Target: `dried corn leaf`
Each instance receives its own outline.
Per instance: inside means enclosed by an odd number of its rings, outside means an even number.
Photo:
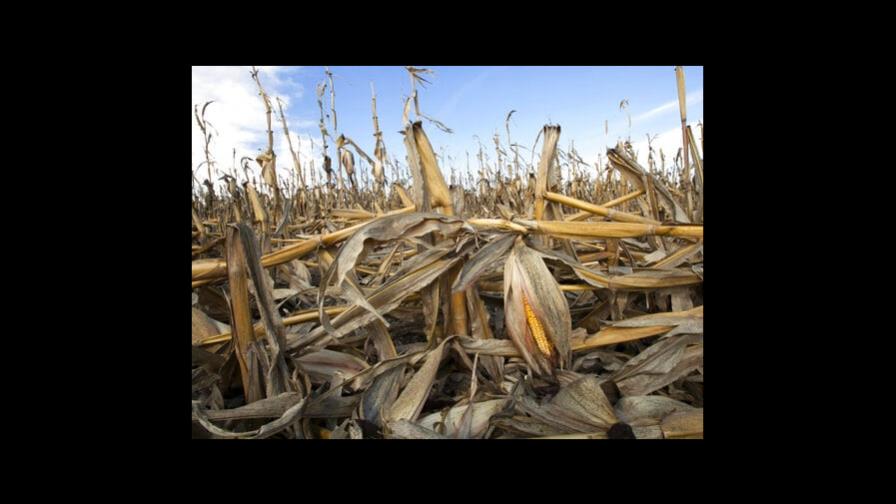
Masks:
[[[491,422],[494,426],[517,436],[530,437],[540,437],[556,435],[561,435],[569,432],[569,429],[556,427],[547,424],[535,418],[520,415],[509,418],[496,418]]]
[[[295,360],[301,370],[311,378],[312,383],[322,383],[332,380],[335,373],[340,372],[344,376],[352,376],[370,367],[366,362],[359,358],[348,354],[327,349],[323,349],[318,351],[309,353],[296,358]]]
[[[320,284],[319,301],[323,299],[329,284],[334,278],[337,286],[341,288],[351,302],[366,310],[383,323],[388,326],[387,322],[361,292],[346,282],[346,278],[370,248],[369,241],[385,242],[400,238],[411,238],[437,231],[446,236],[454,235],[462,225],[462,221],[437,214],[412,213],[412,214],[379,217],[361,228],[349,239],[341,247],[333,263],[323,277]],[[321,306],[321,318],[324,328],[332,333],[337,332],[330,327],[329,317],[324,313]]]
[[[643,396],[629,396],[621,398],[614,406],[616,416],[622,421],[634,425],[641,422],[649,422],[658,423],[665,417],[670,414],[679,411],[690,411],[696,409],[695,407],[668,397],[653,395],[647,395]]]
[[[521,355],[516,345],[511,340],[497,339],[489,339],[485,340],[466,337],[459,337],[458,340],[465,351],[469,353],[478,353],[482,355],[486,355],[512,357],[519,357]]]
[[[204,366],[209,371],[215,373],[226,362],[225,358],[221,356],[197,347],[192,347],[192,364]]]
[[[471,287],[467,292],[466,300],[469,314],[471,331],[475,339],[482,340],[493,340],[493,333],[490,326],[490,318],[483,301],[475,287]],[[482,364],[489,376],[497,383],[503,382],[503,359],[496,356],[487,355],[482,357]]]
[[[563,410],[566,414],[600,429],[608,429],[618,421],[612,406],[606,396],[599,379],[593,375],[587,375],[562,388],[552,400],[551,404]]]
[[[407,420],[390,421],[387,425],[387,431],[385,437],[387,439],[448,439],[448,437],[414,423]]]
[[[280,300],[288,298],[297,294],[301,291],[297,289],[287,288],[289,289],[283,288],[278,289],[272,289],[272,298],[275,300]]]
[[[425,428],[435,430],[449,437],[456,438],[460,429],[462,417],[470,410],[470,404],[452,407],[446,412],[436,412],[422,418],[416,423]],[[468,434],[463,438],[480,438],[488,428],[490,419],[507,405],[508,399],[504,398],[472,403],[471,426]],[[445,430],[440,432],[437,427],[439,423]]]
[[[371,341],[375,347],[381,361],[394,358],[398,356],[394,343],[388,331],[384,325],[378,322],[374,322],[365,328],[369,335]]]
[[[359,407],[359,417],[370,422],[379,427],[383,427],[383,412],[388,411],[398,396],[400,382],[404,372],[404,366],[397,366],[375,377],[372,383],[364,392]]]
[[[204,412],[206,419],[213,421],[220,421],[254,419],[263,418],[276,418],[281,416],[292,407],[300,402],[302,398],[300,394],[296,392],[288,392],[267,398],[233,409],[209,410]],[[193,418],[197,420],[195,412]]]
[[[477,281],[486,270],[500,259],[513,245],[516,237],[512,235],[504,235],[496,238],[483,247],[475,254],[466,261],[460,273],[452,286],[452,293],[464,291]]]
[[[196,344],[204,339],[215,335],[219,332],[217,327],[211,319],[202,311],[194,307],[192,310],[192,343]]]
[[[374,307],[379,315],[385,315],[399,306],[404,299],[425,287],[455,264],[459,258],[452,259],[439,259],[423,266],[412,272],[392,280],[387,284],[379,288],[368,297],[369,304]],[[377,316],[358,306],[352,306],[332,319],[333,337],[339,338],[376,320]],[[306,336],[302,336],[287,343],[289,349],[297,349],[312,343],[326,334],[326,328],[318,327]]]
[[[429,352],[426,360],[407,385],[393,404],[386,415],[387,421],[391,421],[404,419],[415,421],[419,415],[431,387],[443,355],[445,344],[454,338],[449,337],[442,341],[436,348]]]
[[[361,396],[357,394],[349,396],[342,396],[342,387],[335,387],[314,398],[307,399],[307,404],[301,415],[305,418],[342,418],[350,416],[361,400]]]
[[[338,285],[344,282],[346,275],[353,269],[369,248],[368,241],[385,242],[401,238],[405,239],[424,235],[436,231],[445,236],[453,236],[463,224],[462,220],[438,214],[413,213],[404,215],[383,216],[367,224],[356,232],[344,243],[336,257],[333,272],[328,274],[328,278],[335,278]]]
[[[671,337],[665,336],[626,363],[612,378],[622,393],[626,396],[646,395],[665,386],[681,377],[691,370],[689,365],[696,365],[697,356],[691,355],[685,360],[685,346],[690,343],[694,343],[702,339],[702,335],[682,335]],[[678,366],[684,360],[685,367]]]
[[[587,421],[577,418],[574,413],[568,413],[561,407],[548,403],[541,405],[531,398],[526,396],[522,396],[517,399],[515,404],[517,411],[527,414],[536,420],[544,424],[559,433],[593,432],[596,428]]]
[[[644,315],[613,323],[617,327],[641,327],[659,325],[669,325],[676,326],[687,323],[698,323],[702,324],[703,314],[703,307],[702,305],[689,310],[678,312],[666,312]],[[698,327],[702,328],[702,325],[693,327]]]
[[[225,438],[261,439],[269,437],[285,429],[294,423],[299,417],[304,406],[304,399],[300,401],[285,411],[281,417],[257,429],[243,432],[234,432],[223,429],[216,426],[210,422],[205,411],[201,409],[200,405],[198,401],[193,401],[193,408],[194,418],[207,430],[214,435]]]

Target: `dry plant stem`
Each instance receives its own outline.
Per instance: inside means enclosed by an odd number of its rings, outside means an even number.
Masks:
[[[328,67],[325,67],[325,72],[329,80],[330,86],[331,109],[334,134],[338,132],[337,124],[337,120],[335,108],[335,91],[333,79],[333,74],[329,71]]]
[[[689,166],[689,144],[687,132],[686,94],[684,70],[681,66],[677,66],[675,69],[680,109],[680,113],[682,132],[683,177],[685,189],[688,195],[687,202],[687,211],[689,215],[693,215],[693,210],[689,192],[690,185]]]
[[[566,238],[584,237],[601,238],[632,238],[651,235],[664,236],[703,238],[703,227],[691,225],[672,226],[635,223],[601,222],[534,221],[519,219],[517,223],[527,228],[534,233]]]
[[[537,220],[543,219],[545,211],[545,194],[548,189],[549,179],[549,172],[556,156],[556,147],[559,140],[560,132],[560,126],[546,125],[543,130],[544,136],[542,153],[536,178],[534,217]]]
[[[282,319],[283,324],[286,326],[294,325],[319,320],[319,312],[317,308],[312,308]],[[216,344],[226,342],[232,340],[232,333],[225,332],[220,334],[211,336],[196,343],[194,345],[203,346]],[[327,314],[333,316],[341,313],[348,309],[348,306],[335,306],[331,307],[326,307],[324,310]],[[256,338],[264,335],[265,329],[263,323],[256,323],[253,327]]]
[[[505,126],[507,133],[507,140],[508,146],[514,151],[513,177],[518,177],[520,172],[519,161],[518,148],[511,142],[509,123],[511,117],[515,110],[511,110],[508,114],[505,120]]]
[[[467,223],[481,230],[512,231],[522,233],[528,233],[530,228],[521,225],[504,219],[494,219],[473,218],[465,220]]]
[[[271,217],[274,223],[278,221],[278,216],[277,211],[280,204],[280,194],[276,174],[276,156],[273,149],[272,110],[270,98],[261,85],[258,75],[258,70],[253,66],[251,74],[257,85],[265,108],[267,130],[268,148],[261,158],[264,161],[259,163],[262,167],[262,177],[265,182],[272,190],[274,194],[274,204]],[[266,231],[266,227],[262,227],[262,231]]]
[[[417,121],[411,125],[410,129],[413,136],[416,152],[419,157],[423,179],[433,207],[441,207],[445,215],[454,216],[454,210],[450,192],[437,163],[433,149],[422,127],[421,122]],[[466,302],[464,292],[451,293],[450,305],[453,334],[467,335],[467,323]],[[459,266],[451,276],[451,281],[459,271]]]
[[[698,199],[695,220],[697,222],[703,222],[703,167],[702,160],[698,152],[696,142],[692,130],[689,125],[687,129],[689,141],[695,167],[697,187],[697,195]]]
[[[646,193],[643,189],[639,189],[637,190],[625,195],[607,202],[599,206],[607,209],[614,206],[617,206]],[[586,211],[581,211],[566,217],[566,221],[577,221],[584,220],[596,214]]]
[[[211,102],[206,102],[202,108],[201,117],[198,109],[198,105],[194,106],[194,110],[197,122],[202,132],[204,140],[204,152],[206,161],[208,177],[207,181],[212,182],[212,164],[209,150],[210,138],[211,138],[207,130],[207,124],[204,118],[206,108]],[[214,200],[214,195],[213,186],[209,185],[209,194],[213,202]]]
[[[650,213],[651,218],[655,220],[659,219],[658,207],[654,183],[655,178],[652,172],[649,176],[645,175],[644,180]],[[650,244],[656,249],[662,252],[666,252],[667,246],[662,237],[657,237],[653,236],[649,238]]]
[[[385,182],[384,165],[386,156],[386,152],[378,122],[378,118],[376,108],[376,96],[373,82],[371,82],[372,106],[372,115],[374,130],[374,135],[376,142],[374,152],[376,160],[372,165],[378,204],[385,207],[385,196],[384,192],[385,186]]]
[[[453,206],[449,190],[446,184],[436,161],[434,152],[430,143],[422,127],[422,123],[418,121],[411,125],[411,131],[420,163],[422,172],[430,197],[430,204],[434,207],[442,207],[446,209],[446,214],[453,215]]]
[[[261,229],[265,229],[266,225],[266,219],[264,210],[257,192],[252,184],[247,182],[246,185],[246,192],[252,206],[255,223],[260,225]]]
[[[198,232],[198,236],[201,243],[205,241],[205,237],[206,233],[205,234],[204,226],[196,213],[195,208],[191,209],[193,223],[197,228]]]
[[[265,373],[265,395],[269,397],[283,392],[290,391],[289,374],[286,362],[282,350],[285,346],[285,327],[280,316],[275,307],[273,297],[272,287],[265,282],[270,279],[260,264],[260,249],[259,244],[251,229],[247,224],[242,223],[237,225],[247,262],[247,268],[254,286],[256,304],[264,326],[267,346],[264,351],[264,359],[269,361],[269,367]]]
[[[268,149],[269,153],[273,151],[273,141],[272,118],[271,120],[272,111],[269,98],[267,94],[262,87],[259,79],[257,70],[253,66],[253,76],[257,84],[265,106],[266,121],[267,127]]]
[[[468,325],[468,320],[466,302],[466,294],[463,291],[450,294],[450,303],[452,326],[452,334],[459,335],[465,335],[469,334],[467,329]],[[453,270],[449,276],[449,281],[448,285],[452,284],[463,267],[463,263],[459,263]],[[450,216],[454,212],[445,212]],[[449,205],[448,209],[452,208]]]
[[[304,191],[306,186],[303,172],[296,152],[293,148],[285,116],[282,110],[282,101],[277,97],[278,108],[285,136],[286,136],[291,156],[293,158],[295,170],[298,175],[301,190]]]
[[[702,152],[704,147],[703,136],[703,127],[704,127],[702,122],[700,122],[699,125],[700,126],[701,138],[700,136],[701,142],[700,141],[701,152]]]
[[[466,297],[464,291],[451,294],[452,335],[468,335],[467,324],[468,321],[466,303]],[[460,263],[454,267],[449,277],[449,285],[454,283],[464,264]]]
[[[408,167],[412,177],[413,181],[411,188],[413,204],[423,212],[428,212],[432,211],[431,198],[429,194],[430,189],[426,182],[426,178],[423,171],[416,145],[413,138],[412,126],[409,123],[404,130],[404,141],[407,153]]]
[[[332,245],[348,238],[356,231],[368,223],[363,222],[350,227],[324,235],[317,236],[298,244],[288,246],[262,256],[262,266],[267,267],[278,265],[300,257],[314,250],[320,245]],[[220,259],[212,261],[194,262],[192,266],[192,277],[194,282],[200,280],[210,280],[226,276],[226,261]],[[416,209],[412,206],[386,213],[385,216],[411,213]]]
[[[617,206],[621,204],[629,201],[641,195],[645,194],[645,190],[641,189],[637,190],[607,202],[601,205],[606,208]]]
[[[319,107],[320,119],[318,124],[321,135],[323,162],[323,168],[326,173],[328,189],[332,189],[332,174],[331,161],[328,155],[328,148],[326,140],[328,135],[325,124],[322,98],[325,85],[323,82],[318,85],[317,96],[317,102]]]
[[[403,186],[396,184],[393,184],[393,189],[398,196],[401,202],[404,207],[415,207],[415,203],[407,192]]]
[[[336,155],[337,161],[337,176],[338,190],[337,201],[342,205],[345,201],[345,185],[342,173],[342,157],[339,150],[342,146],[337,146],[337,151]],[[327,76],[329,82],[331,103],[331,117],[333,128],[333,136],[338,136],[337,120],[335,108],[335,93],[333,79],[333,74],[329,71],[328,67],[325,67],[325,73]]]
[[[656,268],[674,268],[680,264],[699,250],[703,246],[702,239],[696,243],[686,246],[680,248],[671,254],[657,262],[653,267]]]
[[[658,206],[654,186],[654,177],[652,176],[644,176],[644,183],[648,200],[648,204],[650,211],[650,215],[653,221],[658,223],[659,214],[658,213]]]
[[[237,229],[232,227],[227,229],[226,245],[228,258],[227,265],[227,272],[230,289],[231,315],[231,322],[233,331],[236,336],[236,355],[239,363],[244,393],[248,403],[253,402],[262,397],[253,397],[254,389],[251,385],[251,376],[248,365],[249,359],[249,347],[256,339],[251,320],[251,311],[248,294],[247,267],[242,243]]]
[[[662,223],[653,219],[618,211],[605,207],[589,203],[557,193],[547,191],[544,195],[545,199],[598,215],[608,217],[613,221],[642,223],[658,225]]]
[[[403,141],[405,145],[409,170],[413,178],[412,193],[414,205],[424,212],[432,212],[431,188],[424,169],[413,129],[413,124],[407,121],[407,114],[410,102],[410,97],[405,105],[404,116],[405,125]],[[424,288],[421,293],[423,304],[424,333],[428,342],[432,341],[438,316],[439,300],[439,282],[435,282]],[[434,244],[434,237],[428,236],[423,238],[424,242],[430,245]],[[425,247],[421,242],[417,248],[422,252]]]
[[[673,328],[675,326],[649,326],[645,327],[622,328],[614,327],[608,327],[589,337],[580,342],[573,343],[572,347],[574,351],[581,351],[637,340],[662,334]]]

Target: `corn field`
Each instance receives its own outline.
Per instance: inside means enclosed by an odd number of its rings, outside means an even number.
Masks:
[[[675,157],[650,153],[647,167],[640,165],[630,143],[624,140],[589,164],[573,149],[561,150],[561,125],[545,124],[532,151],[523,153],[510,139],[495,137],[495,152],[475,170],[444,176],[445,158],[437,154],[423,127],[448,128],[422,112],[416,86],[428,69],[406,67],[413,89],[403,108],[403,145],[385,145],[378,121],[376,95],[371,93],[371,131],[339,132],[331,74],[317,90],[323,167],[308,166],[289,142],[289,152],[274,153],[274,135],[290,136],[280,100],[267,94],[257,71],[251,72],[266,113],[268,147],[254,159],[243,158],[240,171],[224,172],[208,159],[207,104],[195,104],[194,119],[206,138],[205,183],[194,182],[192,206],[192,428],[193,438],[363,439],[616,439],[703,438],[703,190],[702,133],[686,125],[685,77],[679,66],[668,81],[679,90],[682,148]],[[371,156],[348,135],[374,135],[376,144]],[[277,177],[284,162],[292,177]]]

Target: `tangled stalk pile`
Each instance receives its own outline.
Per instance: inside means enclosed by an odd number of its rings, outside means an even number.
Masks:
[[[343,133],[333,139],[324,122],[324,85],[318,89],[324,152],[329,138],[335,146],[336,169],[325,153],[326,182],[303,168],[290,142],[294,181],[277,180],[273,147],[272,103],[254,72],[267,113],[269,146],[255,161],[261,169],[261,186],[249,179],[250,160],[244,160],[245,180],[225,174],[226,188],[217,191],[210,182],[193,195],[192,417],[194,437],[239,438],[680,438],[703,437],[702,161],[693,133],[685,124],[683,78],[679,80],[684,150],[683,161],[673,172],[640,166],[627,143],[608,150],[606,164],[593,180],[576,152],[559,150],[560,126],[545,125],[540,156],[527,163],[515,148],[505,157],[496,137],[498,158],[494,166],[482,165],[478,184],[447,184],[421,121],[409,119],[413,102],[417,117],[447,127],[420,113],[416,87],[404,108],[404,143],[409,181],[403,184],[396,161],[388,159],[372,101],[376,147],[372,158]],[[374,180],[360,179],[353,151],[369,165]],[[336,131],[335,95],[330,81],[332,130]],[[407,67],[414,84],[426,70]],[[569,167],[569,181],[561,180],[562,163]],[[387,185],[385,167],[393,167],[393,181]],[[205,132],[204,108],[195,118]],[[213,163],[206,157],[211,181]]]

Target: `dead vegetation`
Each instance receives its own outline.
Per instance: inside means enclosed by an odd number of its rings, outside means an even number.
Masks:
[[[223,191],[196,184],[192,206],[192,396],[194,438],[552,438],[563,439],[703,437],[703,179],[701,150],[685,120],[683,73],[677,69],[683,136],[687,148],[670,163],[661,151],[659,167],[651,151],[648,168],[639,165],[628,141],[619,144],[594,165],[584,162],[573,147],[560,149],[561,126],[546,125],[529,160],[511,140],[508,119],[506,144],[495,134],[495,160],[480,148],[478,169],[466,170],[449,187],[442,175],[444,159],[435,153],[419,118],[444,130],[448,127],[421,113],[418,89],[429,70],[407,67],[414,90],[404,105],[404,164],[387,155],[376,113],[376,98],[372,87],[373,158],[337,128],[335,91],[330,70],[317,90],[325,179],[317,180],[312,160],[301,160],[289,141],[293,178],[278,180],[273,142],[276,111],[288,139],[287,125],[280,103],[268,96],[256,71],[252,73],[265,107],[268,129],[267,148],[256,159],[241,159],[242,172],[225,174],[209,156],[210,127],[204,118],[208,104],[197,105],[195,116],[206,140],[204,165],[223,182]],[[330,88],[330,115],[324,112],[326,88]]]

